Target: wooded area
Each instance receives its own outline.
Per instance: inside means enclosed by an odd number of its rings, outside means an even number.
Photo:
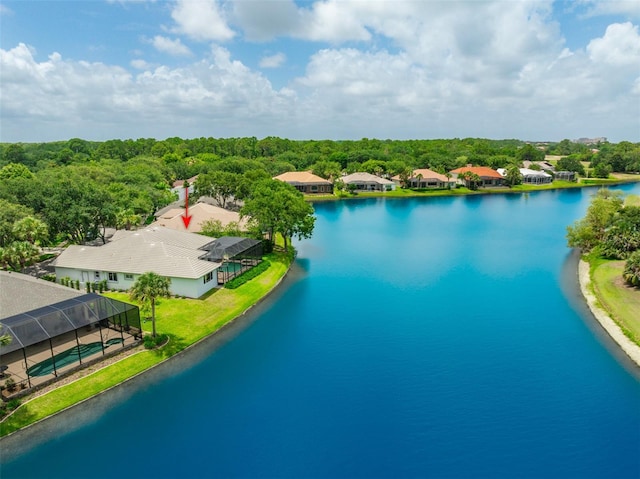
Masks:
[[[517,140],[460,139],[438,140],[391,140],[365,139],[354,141],[299,141],[270,137],[259,140],[252,138],[143,139],[95,142],[74,138],[67,141],[35,144],[0,144],[0,245],[3,266],[19,269],[38,255],[38,245],[58,244],[62,241],[80,243],[104,237],[105,227],[126,228],[152,220],[155,212],[178,198],[169,190],[173,181],[199,175],[196,193],[213,196],[223,208],[230,199],[240,199],[246,206],[244,213],[257,221],[255,229],[290,236],[307,237],[313,229],[312,210],[299,203],[285,211],[282,206],[303,197],[292,187],[273,184],[271,178],[284,172],[309,170],[334,182],[341,174],[364,171],[382,176],[404,175],[415,168],[427,168],[444,173],[467,164],[497,168],[508,168],[528,160],[543,160],[546,154],[562,155],[559,168],[586,174],[583,162],[589,162],[591,175],[605,177],[611,172],[640,172],[640,145],[627,142],[586,145],[565,140],[554,144],[530,144]],[[280,210],[269,206],[280,205]]]

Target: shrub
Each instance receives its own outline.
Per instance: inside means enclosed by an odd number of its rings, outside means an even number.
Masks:
[[[158,334],[155,338],[151,335],[145,335],[143,341],[144,347],[147,349],[153,349],[163,344],[168,340],[168,336],[165,334]]]
[[[227,282],[225,285],[225,288],[230,289],[235,289],[252,279],[256,277],[269,268],[271,264],[268,260],[263,260],[260,264]]]
[[[9,410],[13,410],[17,409],[20,405],[21,404],[20,400],[16,398],[17,399],[13,399],[7,402],[7,409]]]
[[[41,277],[41,279],[52,282],[56,282],[56,277],[55,273],[47,273]]]
[[[631,254],[626,261],[624,270],[623,275],[624,279],[628,284],[636,287],[640,286],[640,249]]]
[[[17,388],[15,381],[13,378],[10,378],[5,381],[5,385],[6,389],[10,392],[14,392]]]
[[[273,252],[273,243],[271,240],[267,239],[263,239],[262,241],[263,253],[265,254],[269,254]]]

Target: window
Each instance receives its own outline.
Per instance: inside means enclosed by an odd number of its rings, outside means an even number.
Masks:
[[[318,186],[316,185],[311,185],[311,188],[310,188],[312,192],[317,192],[318,190]]]
[[[118,280],[117,273],[110,273],[112,272],[108,273],[108,280],[113,282],[117,282]]]
[[[205,284],[212,280],[214,275],[214,273],[212,272],[210,272],[204,276],[204,282]]]
[[[124,279],[126,280],[131,281],[135,278],[133,278],[133,274],[124,274]]]
[[[100,273],[99,271],[95,271],[94,276],[95,279],[99,280],[100,278]]]

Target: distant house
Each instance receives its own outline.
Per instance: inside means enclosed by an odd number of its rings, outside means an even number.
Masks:
[[[189,207],[189,214],[191,218],[188,229],[186,230],[182,219],[186,210],[182,208],[173,208],[160,214],[155,222],[149,226],[160,226],[180,231],[186,231],[193,233],[200,233],[202,230],[202,224],[209,220],[216,221],[220,221],[223,227],[233,222],[238,223],[240,230],[246,229],[246,220],[241,220],[239,213],[224,209],[220,207],[204,203],[197,203]]]
[[[456,184],[456,180],[452,177],[447,177],[446,175],[435,172],[429,169],[415,169],[407,181],[407,187],[414,188],[455,188]],[[391,179],[398,184],[401,184],[402,180],[398,174]]]
[[[184,186],[186,181],[189,186],[186,188],[191,196],[195,191],[194,184],[198,177],[197,175],[185,180],[176,180],[172,185],[171,191],[178,195],[178,201],[185,201],[185,190]]]
[[[550,174],[543,171],[533,170],[526,168],[518,168],[522,176],[522,182],[525,184],[547,184],[553,182],[553,176]],[[499,168],[497,171],[505,178],[507,173],[505,168]]]
[[[572,171],[556,171],[554,174],[555,179],[565,181],[576,181],[576,173]]]
[[[341,179],[345,185],[353,185],[356,191],[390,191],[395,190],[396,185],[393,181],[365,172],[357,172],[342,177]]]
[[[213,242],[213,238],[197,234],[160,227],[150,227],[134,231],[119,230],[115,233],[111,242],[101,246],[89,246],[71,245],[54,261],[57,278],[67,277],[80,281],[81,289],[85,289],[85,284],[106,280],[110,289],[129,290],[140,275],[147,272],[153,272],[171,279],[170,292],[175,295],[197,298],[217,286],[217,270],[222,263],[207,260],[208,251],[204,248]]]
[[[483,166],[475,166],[467,165],[467,166],[455,169],[450,172],[455,179],[461,184],[466,184],[466,182],[459,178],[462,173],[469,172],[474,173],[480,177],[480,182],[478,186],[485,187],[492,187],[504,185],[505,181],[503,176],[495,170],[491,168]]]
[[[329,194],[333,193],[333,186],[331,182],[312,173],[307,171],[308,172],[287,172],[273,178],[290,184],[303,193],[308,194],[316,194],[320,193]]]
[[[531,161],[525,160],[527,161],[523,161],[523,167],[526,168],[531,168],[532,165],[537,165],[541,170],[546,171],[554,171],[555,169],[553,165],[547,161]]]

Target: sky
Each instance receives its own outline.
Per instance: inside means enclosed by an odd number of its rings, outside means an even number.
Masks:
[[[80,138],[97,141],[120,138],[277,137],[301,140],[480,138],[538,141],[601,137],[614,141],[640,142],[640,1],[590,0],[557,1],[547,0],[317,0],[75,0],[0,0],[0,142],[45,142]]]

